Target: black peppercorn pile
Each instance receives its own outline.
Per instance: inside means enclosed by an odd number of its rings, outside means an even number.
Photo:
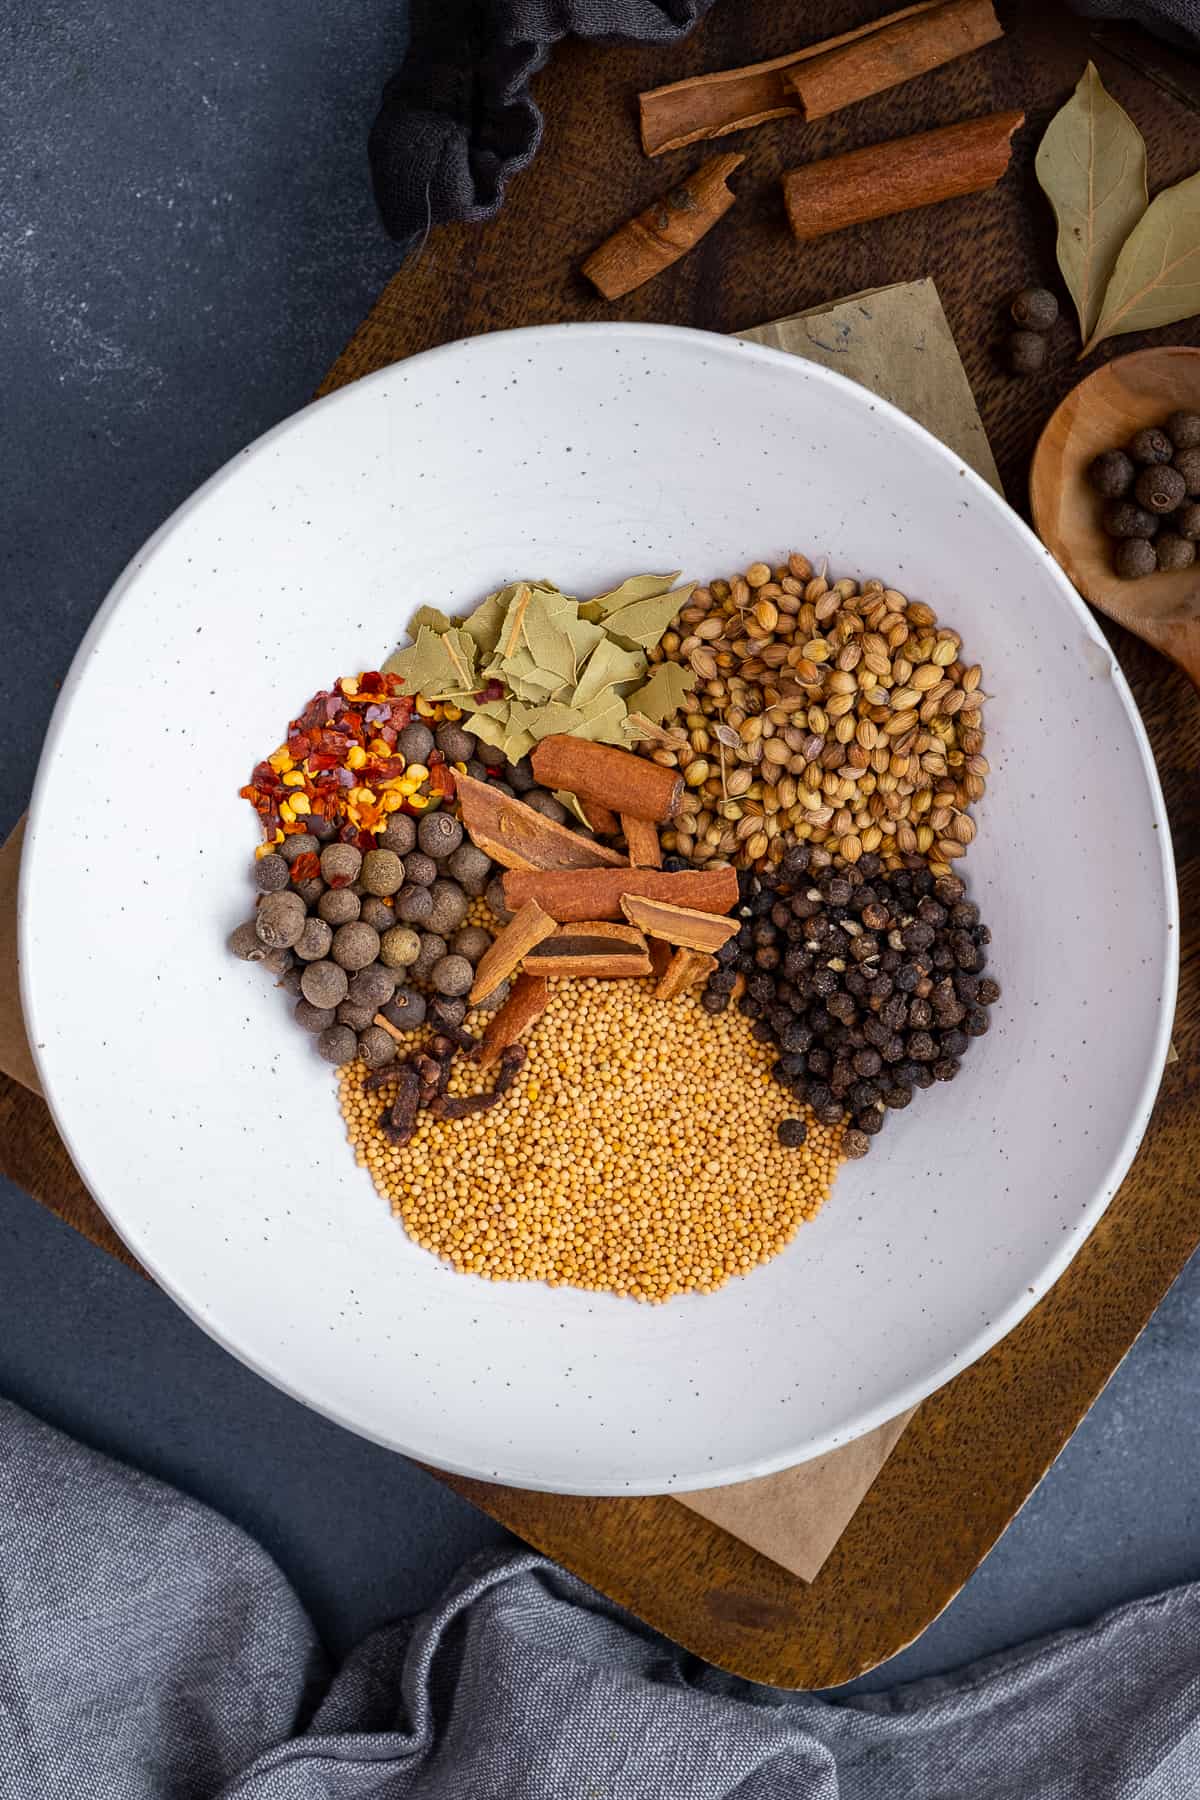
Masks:
[[[878,857],[866,853],[852,869],[810,871],[810,850],[803,844],[788,852],[777,872],[741,876],[740,931],[718,954],[718,967],[709,977],[701,1004],[714,1014],[734,1003],[754,1021],[754,1035],[781,1048],[772,1074],[823,1125],[850,1119],[841,1144],[846,1157],[863,1156],[891,1110],[907,1108],[917,1090],[954,1079],[972,1038],[985,1035],[999,986],[985,971],[990,933],[957,876],[934,877],[926,868],[885,872]]]

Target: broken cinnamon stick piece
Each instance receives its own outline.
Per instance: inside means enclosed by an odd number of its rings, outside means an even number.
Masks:
[[[868,36],[896,22],[937,9],[942,0],[921,0],[913,5],[796,52],[754,64],[686,79],[639,95],[641,138],[646,155],[653,156],[781,117],[800,115],[800,99],[787,78],[787,71],[801,63]]]
[[[803,119],[813,121],[937,68],[981,47],[1004,35],[990,0],[948,0],[932,9],[879,21],[876,29],[850,42],[799,62],[786,72],[785,79],[799,99]]]
[[[1011,156],[1011,137],[1024,121],[1023,112],[1000,113],[808,164],[783,175],[784,197],[793,233],[799,241],[809,241],[862,222],[911,210],[993,187],[1005,173]]]
[[[516,969],[535,946],[554,932],[556,924],[535,899],[531,898],[513,909],[515,916],[494,941],[477,966],[469,997],[471,1005],[489,996]]]
[[[557,976],[585,978],[625,978],[651,974],[651,962],[645,937],[632,926],[589,920],[561,928],[531,951],[527,959],[528,968],[542,977]]]
[[[517,977],[508,998],[492,1017],[485,1032],[478,1060],[481,1067],[486,1069],[498,1061],[503,1051],[521,1039],[532,1024],[545,1009],[549,999],[549,988],[545,979],[525,972]]]
[[[669,871],[627,868],[574,871],[511,871],[502,878],[506,905],[514,913],[534,899],[543,911],[558,922],[571,923],[595,919],[616,920],[622,918],[621,896],[634,894],[720,915],[729,914],[738,901],[737,875],[732,868]]]
[[[544,736],[531,753],[531,766],[539,784],[549,789],[565,789],[578,795],[587,809],[588,801],[597,801],[626,815],[650,821],[666,821],[676,816],[683,801],[684,783],[681,773],[611,745],[563,734]]]
[[[613,809],[594,799],[581,801],[590,829],[602,837],[617,836],[621,829],[619,816]]]
[[[548,819],[524,803],[499,792],[494,785],[461,774],[456,776],[456,787],[464,826],[473,843],[507,869],[574,869],[622,866],[625,860],[614,850],[596,843]]]
[[[606,299],[616,299],[645,283],[681,258],[712,228],[733,204],[736,196],[726,185],[727,178],[745,159],[741,154],[723,154],[706,160],[680,184],[622,227],[596,249],[582,265],[582,273]]]
[[[674,946],[711,953],[720,949],[739,929],[740,921],[640,896],[624,894],[621,901],[622,910],[631,923],[649,936],[662,939]]]
[[[716,958],[701,951],[680,947],[675,952],[655,990],[656,999],[668,1000],[674,998],[701,979],[705,979],[717,967]]]
[[[658,938],[652,938],[648,941],[652,972],[657,980],[661,980],[665,974],[674,954],[673,948],[663,940]]]
[[[632,867],[662,867],[662,853],[657,829],[652,822],[622,813],[620,817],[620,827],[625,837],[629,862]]]

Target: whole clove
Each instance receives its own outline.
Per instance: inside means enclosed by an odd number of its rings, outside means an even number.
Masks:
[[[392,1106],[381,1123],[384,1134],[395,1147],[403,1147],[409,1143],[415,1131],[420,1103],[421,1082],[417,1070],[410,1064],[404,1064],[399,1071],[397,1093]]]

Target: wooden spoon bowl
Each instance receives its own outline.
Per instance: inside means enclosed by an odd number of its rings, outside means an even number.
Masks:
[[[1118,577],[1112,564],[1116,543],[1103,532],[1100,519],[1103,502],[1087,480],[1088,465],[1102,451],[1123,447],[1140,428],[1162,424],[1177,409],[1200,411],[1200,348],[1164,347],[1134,352],[1108,363],[1081,382],[1060,404],[1041,433],[1031,466],[1030,487],[1033,521],[1039,536],[1081,594],[1104,613],[1175,660],[1200,687],[1200,558],[1189,569],[1128,580]]]

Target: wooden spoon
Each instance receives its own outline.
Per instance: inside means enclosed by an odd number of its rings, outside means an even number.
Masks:
[[[1087,480],[1088,465],[1102,451],[1123,447],[1142,427],[1162,425],[1171,412],[1182,409],[1200,412],[1200,348],[1166,347],[1134,352],[1110,362],[1082,381],[1057,408],[1041,434],[1031,466],[1030,487],[1033,519],[1037,533],[1081,594],[1107,615],[1170,657],[1200,688],[1200,559],[1187,569],[1126,581],[1113,568],[1114,541],[1105,535],[1099,522],[1103,502]]]

